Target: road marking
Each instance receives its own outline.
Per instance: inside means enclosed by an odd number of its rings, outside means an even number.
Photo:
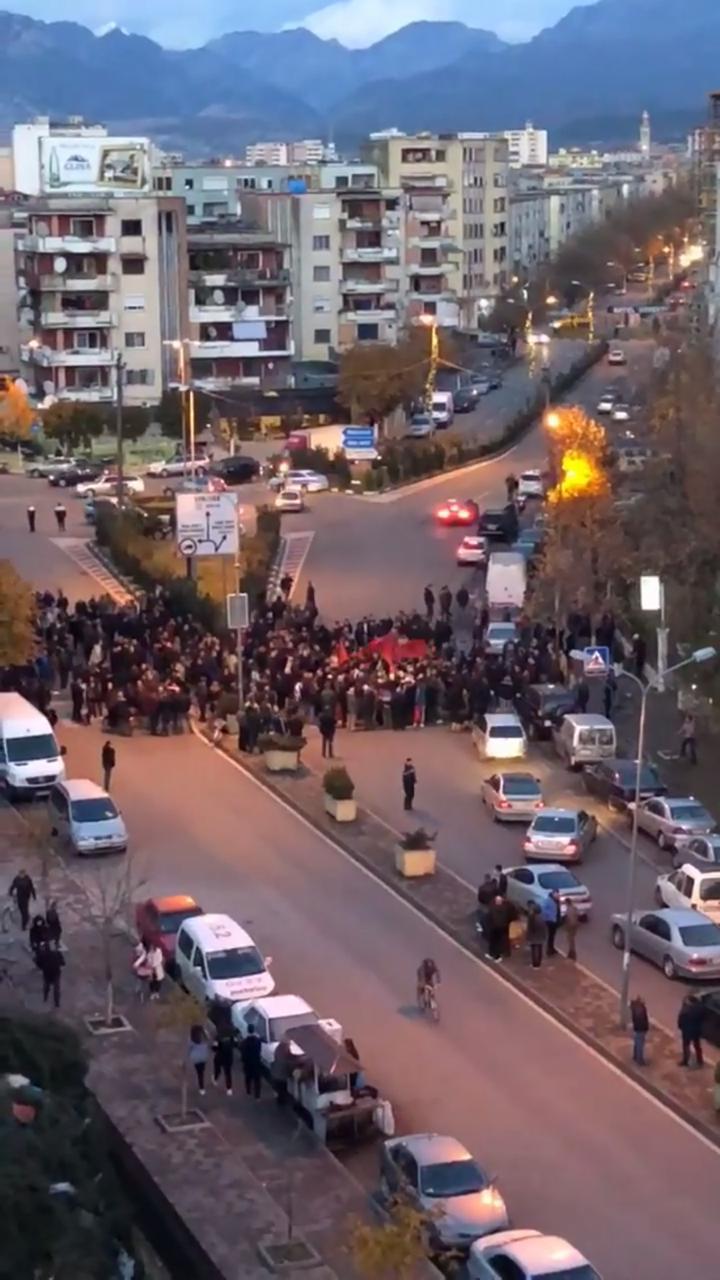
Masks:
[[[51,538],[50,541],[61,550],[86,574],[95,580],[115,602],[122,605],[132,601],[132,596],[120,582],[102,563],[94,554],[88,541],[83,539],[68,536]]]
[[[223,752],[218,752],[191,721],[192,731],[200,741],[277,804],[353,867],[408,910],[492,980],[499,984],[557,1031],[575,1043],[648,1102],[664,1113],[687,1133],[698,1140],[717,1157],[720,1157],[720,1148],[675,1112],[670,1105],[657,1098],[597,1050],[539,1006],[527,995],[503,979],[462,944],[410,903],[395,890],[358,862],[341,847],[283,799],[264,785],[251,773]]]
[[[279,593],[280,581],[285,574],[290,574],[293,580],[289,598],[292,598],[315,535],[314,531],[288,533],[282,536],[279,549],[268,578],[267,594],[270,598]]]

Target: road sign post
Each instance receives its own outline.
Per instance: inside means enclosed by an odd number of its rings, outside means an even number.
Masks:
[[[610,669],[611,656],[609,648],[605,646],[589,646],[582,651],[583,669],[585,676],[607,676]]]
[[[237,505],[237,495],[230,492],[213,493],[177,493],[176,498],[176,529],[177,545],[181,554],[189,558],[196,556],[239,555],[239,531]]]
[[[376,438],[376,428],[371,425],[350,425],[343,428],[342,433],[342,448],[349,461],[371,461],[377,457]]]
[[[229,628],[236,630],[237,640],[237,660],[238,664],[237,675],[238,719],[238,727],[242,713],[244,698],[243,663],[243,633],[249,624],[249,597],[246,593],[238,592],[226,597],[227,620]]]

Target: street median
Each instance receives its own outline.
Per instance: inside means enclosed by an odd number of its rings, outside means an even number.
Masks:
[[[562,956],[546,960],[540,969],[532,969],[523,949],[514,951],[511,959],[499,966],[486,960],[476,929],[476,902],[474,890],[439,863],[434,876],[406,880],[395,871],[395,850],[400,835],[359,804],[356,822],[339,826],[326,814],[322,779],[304,766],[295,774],[269,774],[261,756],[244,754],[225,736],[219,749],[372,875],[427,918],[480,963],[489,965],[494,975],[510,985],[720,1149],[720,1128],[713,1108],[712,1065],[705,1070],[683,1071],[678,1065],[679,1044],[668,1030],[653,1023],[648,1040],[648,1066],[640,1070],[631,1063],[631,1034],[618,1026],[618,994],[586,969]],[[210,742],[209,730],[202,734]]]

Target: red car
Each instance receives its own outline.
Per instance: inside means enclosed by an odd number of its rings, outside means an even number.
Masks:
[[[160,947],[168,970],[172,970],[174,963],[176,937],[181,925],[185,919],[204,914],[203,910],[192,897],[185,894],[161,897],[152,897],[136,905],[136,928],[140,938],[146,938]]]
[[[468,527],[477,522],[479,518],[479,506],[472,498],[461,502],[455,499],[448,499],[435,509],[435,519],[441,524],[447,526],[463,526]]]

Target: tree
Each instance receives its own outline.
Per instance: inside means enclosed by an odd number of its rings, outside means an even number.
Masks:
[[[129,931],[134,927],[134,904],[144,884],[143,879],[135,877],[132,856],[126,854],[120,867],[102,866],[95,867],[82,883],[81,889],[84,899],[84,921],[91,926],[99,941],[105,994],[104,1025],[110,1030],[115,1024],[116,944],[120,938],[126,946]]]
[[[182,1043],[180,1063],[180,1115],[184,1120],[188,1110],[188,1040],[191,1028],[197,1025],[204,1027],[207,1021],[207,1014],[197,999],[177,984],[172,984],[169,989],[168,998],[155,1004],[153,1008],[153,1022],[159,1030],[182,1031]]]
[[[162,393],[159,405],[154,408],[153,413],[154,420],[160,424],[163,435],[173,439],[183,439],[183,422],[182,399],[181,393],[177,390],[167,390]]]
[[[28,400],[28,396],[23,383],[6,378],[0,378],[0,435],[20,441],[28,439],[31,427],[35,419],[35,414]]]
[[[353,1262],[359,1271],[370,1280],[404,1280],[411,1275],[413,1269],[427,1259],[429,1230],[432,1224],[432,1214],[426,1214],[418,1210],[405,1199],[396,1199],[389,1207],[386,1221],[379,1223],[368,1223],[358,1220],[352,1222],[350,1238],[350,1251]]]
[[[122,435],[124,440],[135,441],[144,435],[150,424],[151,415],[148,409],[141,406],[124,406],[123,411],[123,426]],[[115,419],[108,421],[108,427],[111,432],[115,432]]]
[[[9,561],[3,559],[0,563],[0,666],[21,665],[28,661],[32,654],[35,640],[34,625],[35,602],[32,591],[19,575]]]
[[[408,403],[421,395],[429,359],[419,359],[416,352],[409,352],[404,343],[393,347],[379,342],[355,345],[341,355],[338,391],[338,398],[349,410],[354,421],[369,419],[380,422],[400,405]]]
[[[43,431],[48,439],[57,441],[66,451],[76,449],[81,446],[91,448],[92,440],[102,434],[104,427],[104,417],[101,409],[93,404],[67,401],[57,401],[42,412]]]

